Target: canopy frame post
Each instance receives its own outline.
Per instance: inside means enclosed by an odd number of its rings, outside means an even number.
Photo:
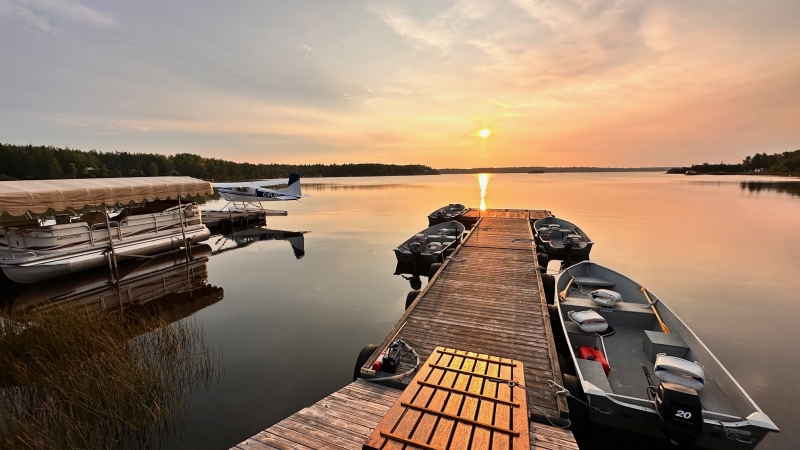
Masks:
[[[107,234],[109,239],[109,244],[110,250],[109,261],[112,283],[117,285],[119,281],[119,274],[117,260],[113,241],[113,237],[111,233],[111,228],[109,218],[107,205],[103,204],[104,217],[106,225]]]
[[[178,203],[180,218],[181,229],[184,245],[186,256],[187,265],[191,257],[190,245],[185,232],[184,220],[186,220],[187,216],[183,209],[181,202],[181,198],[182,197],[178,196]]]

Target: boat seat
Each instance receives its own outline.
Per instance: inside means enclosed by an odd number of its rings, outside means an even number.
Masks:
[[[595,346],[597,342],[597,333],[583,332],[578,324],[570,320],[565,320],[564,323],[570,341],[573,347],[586,346]]]
[[[597,361],[576,358],[578,367],[584,380],[593,384],[593,385],[607,393],[613,393],[611,386],[605,374],[602,364]]]
[[[655,315],[650,308],[645,308],[646,304],[638,303],[621,302],[610,308],[603,307],[587,297],[567,297],[566,300],[561,302],[561,308],[564,313],[571,310],[577,311],[588,310],[593,310],[605,318],[610,325],[619,324],[650,329],[655,319]]]
[[[585,286],[599,287],[604,288],[613,288],[615,285],[615,283],[599,278],[591,277],[574,277],[574,284]]]

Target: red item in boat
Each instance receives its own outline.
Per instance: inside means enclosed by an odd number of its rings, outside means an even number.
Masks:
[[[601,363],[606,376],[610,373],[610,367],[604,355],[600,350],[595,347],[589,346],[579,346],[578,349],[578,357],[582,359],[593,360]]]

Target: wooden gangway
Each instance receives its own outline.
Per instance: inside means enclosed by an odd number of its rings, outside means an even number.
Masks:
[[[537,260],[530,221],[546,217],[550,212],[538,210],[472,210],[467,213],[477,222],[470,233],[422,291],[364,365],[362,371],[368,379],[372,363],[381,350],[397,339],[402,339],[416,349],[423,362],[438,348],[452,348],[522,362],[528,410],[538,421],[529,423],[530,449],[578,449],[571,432],[549,425],[567,423],[568,411],[565,397],[556,394],[551,382],[562,383]],[[367,439],[404,390],[359,379],[330,396],[239,444],[237,449],[361,449]],[[396,372],[401,373],[413,367],[404,361]],[[412,382],[410,376],[397,386]],[[406,449],[417,449],[412,445],[405,445]]]

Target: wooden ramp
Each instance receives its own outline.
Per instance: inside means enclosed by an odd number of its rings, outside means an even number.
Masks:
[[[369,436],[392,406],[399,398],[403,391],[361,380],[357,380],[311,406],[302,410],[233,447],[232,450],[285,450],[289,449],[306,450],[316,449],[333,450],[360,450]],[[578,450],[571,432],[547,425],[529,423],[530,450]],[[415,450],[417,447],[407,446],[407,450]]]
[[[457,250],[430,281],[364,367],[369,368],[379,352],[397,338],[403,339],[416,349],[422,359],[427,359],[437,346],[455,348],[522,361],[525,371],[525,381],[529,391],[530,412],[544,421],[548,419],[563,424],[568,412],[565,398],[555,395],[550,380],[561,384],[561,377],[541,283],[529,221],[548,216],[548,211],[514,210],[491,210],[482,212],[483,216]],[[397,370],[401,373],[412,368],[404,362]]]
[[[423,366],[365,443],[364,450],[401,450],[406,445],[427,450],[471,449],[480,450],[526,450],[530,448],[527,407],[522,363],[515,360],[437,347]]]

